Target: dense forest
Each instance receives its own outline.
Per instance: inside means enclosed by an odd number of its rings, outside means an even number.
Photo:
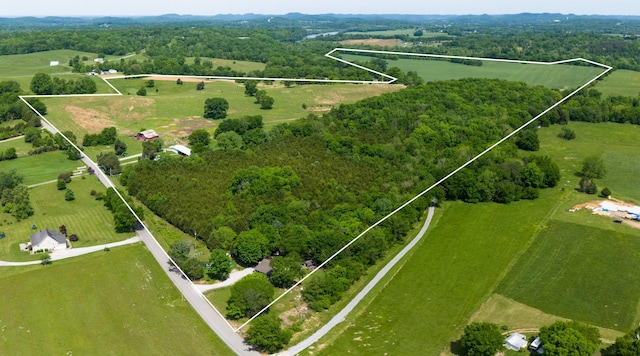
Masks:
[[[255,265],[260,259],[273,254],[321,263],[356,235],[404,202],[558,100],[561,93],[542,87],[533,87],[520,83],[492,80],[469,79],[426,84],[335,108],[322,117],[312,116],[275,127],[264,140],[247,139],[244,150],[205,150],[196,156],[180,158],[164,157],[157,161],[145,160],[124,170],[122,180],[130,192],[156,213],[190,234],[197,234],[210,248],[228,250],[237,261],[245,265]],[[315,309],[327,308],[370,265],[376,262],[394,244],[404,242],[406,232],[417,222],[432,198],[460,199],[471,202],[492,201],[506,203],[521,199],[535,199],[540,188],[554,186],[559,178],[558,168],[548,157],[519,153],[518,147],[532,151],[537,149],[537,136],[534,129],[526,129],[513,140],[492,151],[432,194],[420,199],[366,235],[331,264],[330,271],[338,267],[340,287],[325,287],[322,283],[338,283],[327,276],[314,282],[322,292],[312,288],[304,295]],[[226,134],[231,131],[240,136],[250,136],[254,131],[240,122],[236,125],[220,125]],[[261,118],[252,117],[245,120],[258,126]]]

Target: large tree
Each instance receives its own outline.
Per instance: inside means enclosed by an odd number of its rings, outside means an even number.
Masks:
[[[114,152],[110,152],[106,153],[102,153],[98,155],[98,164],[105,172],[112,176],[120,174],[122,170],[121,167],[120,162],[118,158]]]
[[[260,273],[253,273],[243,278],[231,287],[230,296],[227,302],[227,314],[231,319],[235,319],[252,316],[270,303],[276,290],[265,275]]]
[[[599,337],[599,332],[596,328],[575,322],[570,322],[558,321],[548,326],[540,328],[540,337],[545,350],[545,355],[554,356],[568,355],[585,356],[590,356],[595,352],[600,342]]]
[[[207,270],[207,274],[212,278],[220,280],[224,280],[227,279],[231,271],[231,267],[232,263],[230,259],[227,255],[225,251],[220,249],[213,249],[211,253],[209,260],[209,266]]]
[[[600,179],[605,177],[606,171],[602,157],[597,155],[593,155],[595,156],[590,156],[585,158],[582,163],[582,167],[581,172],[582,176],[591,179],[596,178]]]
[[[229,108],[229,104],[227,100],[223,98],[209,98],[205,100],[204,111],[204,117],[212,119],[224,119],[227,115],[227,111]]]
[[[602,356],[635,356],[640,355],[640,337],[637,335],[640,335],[640,326],[625,335],[616,339],[614,344],[610,346],[602,352]]]
[[[482,322],[473,322],[465,327],[464,332],[460,340],[461,345],[468,356],[493,356],[501,349],[504,342],[504,338],[500,332],[498,326],[492,323]]]
[[[292,255],[284,257],[278,256],[273,258],[270,262],[272,269],[271,279],[273,284],[278,287],[287,288],[294,284],[296,280],[302,276],[301,259]]]
[[[248,266],[257,264],[262,259],[269,255],[269,240],[258,230],[253,229],[251,230],[241,232],[237,237],[232,247],[232,256],[240,263]]]
[[[271,354],[280,351],[289,341],[292,335],[291,330],[283,330],[281,327],[282,320],[276,316],[266,314],[255,319],[247,332],[246,341],[255,347],[259,351]]]
[[[53,94],[54,87],[52,78],[46,73],[39,72],[35,74],[30,83],[30,88],[33,93],[37,95],[49,95]]]

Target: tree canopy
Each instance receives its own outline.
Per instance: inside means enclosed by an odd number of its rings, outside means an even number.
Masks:
[[[491,356],[495,355],[497,351],[501,350],[504,342],[504,338],[496,324],[484,322],[473,322],[465,327],[464,332],[460,340],[461,345],[468,356]]]

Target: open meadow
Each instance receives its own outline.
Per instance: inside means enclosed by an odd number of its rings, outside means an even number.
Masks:
[[[56,261],[51,266],[9,267],[0,268],[0,283],[3,287],[3,298],[0,304],[0,355],[48,354],[52,355],[69,354],[154,355],[179,354],[202,355],[233,355],[226,345],[206,325],[182,297],[144,246],[137,244],[66,260]]]
[[[96,200],[91,194],[92,190],[104,193],[105,189],[94,176],[89,176],[85,179],[78,177],[73,179],[66,187],[74,192],[75,199],[71,201],[65,201],[65,190],[59,191],[54,183],[34,187],[29,189],[30,199],[35,212],[33,216],[18,222],[7,213],[0,213],[0,231],[5,233],[6,237],[0,240],[0,260],[16,261],[31,260],[36,260],[40,257],[19,251],[19,244],[29,241],[29,236],[38,230],[46,228],[58,230],[61,225],[65,225],[68,231],[67,235],[75,234],[79,236],[79,241],[73,243],[73,247],[80,247],[100,245],[126,239],[134,235],[134,233],[118,233],[114,232],[112,213],[104,206],[104,202]]]
[[[41,183],[57,179],[58,175],[62,173],[69,173],[84,165],[81,161],[73,161],[69,160],[64,152],[60,151],[52,151],[41,154],[21,157],[20,156],[16,159],[4,161],[0,161],[0,171],[7,171],[14,169],[25,177],[24,184],[29,185]],[[20,148],[24,152],[27,148],[20,144],[13,145],[10,140],[7,142],[3,142],[0,146],[4,150],[10,147]]]
[[[636,97],[640,95],[640,72],[628,70],[615,70],[600,81],[596,82],[595,89],[600,91],[606,96],[616,96],[618,95]]]
[[[578,87],[602,72],[604,68],[585,66],[565,65],[526,64],[503,62],[483,61],[483,66],[472,66],[440,60],[427,59],[411,57],[403,57],[396,60],[387,60],[388,67],[398,67],[405,72],[414,71],[426,81],[433,81],[468,78],[491,78],[525,82],[531,85],[541,85],[555,89],[573,89]],[[340,53],[340,57],[346,60],[363,62],[371,60],[373,57],[343,53]]]
[[[640,127],[613,123],[597,124],[570,122],[569,127],[575,131],[577,139],[568,141],[557,138],[560,126],[542,127],[539,131],[541,148],[538,154],[550,155],[560,167],[561,179],[558,187],[542,191],[539,200],[517,202],[505,205],[491,203],[467,204],[458,202],[446,203],[443,215],[392,279],[380,286],[348,317],[317,344],[307,354],[340,354],[348,351],[353,354],[450,354],[450,343],[458,339],[464,327],[470,320],[496,322],[511,329],[536,329],[548,322],[565,318],[578,320],[600,327],[604,338],[611,341],[640,321],[639,277],[636,272],[640,266],[640,230],[621,224],[613,224],[611,218],[595,215],[586,211],[568,212],[573,205],[599,199],[595,196],[574,191],[580,178],[575,175],[584,157],[597,153],[602,153],[609,174],[597,184],[610,187],[616,197],[638,201],[640,191],[633,177],[640,175],[640,166],[632,164],[638,157],[632,153],[639,147]],[[497,306],[507,307],[502,316]],[[511,301],[497,303],[496,299]],[[512,322],[508,315],[516,315]]]

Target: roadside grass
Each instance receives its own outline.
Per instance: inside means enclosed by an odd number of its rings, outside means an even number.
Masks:
[[[73,161],[69,160],[64,152],[60,151],[53,151],[36,155],[28,156],[6,161],[0,161],[0,171],[7,171],[14,169],[25,177],[24,184],[29,185],[55,180],[60,173],[70,172],[74,171],[77,167],[84,166],[83,161]]]
[[[424,242],[420,244],[396,274],[375,296],[369,305],[332,330],[310,354],[322,350],[320,354],[341,354],[348,351],[358,354],[415,354],[436,355],[447,350],[450,342],[457,339],[470,316],[489,296],[514,259],[524,252],[533,239],[540,223],[556,203],[559,194],[550,194],[535,201],[521,201],[508,205],[492,204],[466,204],[458,202],[447,203],[446,211],[429,233]]]
[[[640,72],[628,70],[616,70],[612,72],[602,80],[597,82],[594,88],[601,92],[606,96],[616,96],[618,95],[636,97],[640,95]]]
[[[640,297],[640,276],[637,272],[640,268],[640,238],[636,236],[604,230],[566,222],[552,221],[541,233],[527,253],[525,258],[521,258],[495,291],[506,296],[549,313],[621,331],[626,331],[631,328],[636,320],[636,310]]]
[[[104,193],[105,189],[95,177],[89,175],[86,179],[75,178],[66,186],[74,192],[75,197],[74,201],[64,201],[65,191],[58,191],[55,183],[43,185],[29,189],[30,199],[35,212],[33,216],[19,222],[6,213],[0,213],[1,222],[0,227],[7,237],[0,240],[0,260],[19,261],[36,260],[40,257],[19,251],[19,244],[29,242],[29,236],[40,229],[48,228],[58,230],[60,225],[65,225],[67,229],[67,235],[77,234],[80,240],[71,244],[75,247],[82,247],[98,245],[119,241],[131,237],[135,233],[118,233],[114,232],[112,213],[105,207],[103,201],[98,201],[90,194],[91,190]],[[32,229],[34,224],[37,229]]]
[[[540,327],[549,325],[556,321],[564,321],[569,320],[554,315],[545,313],[540,310],[515,301],[499,294],[493,294],[474,315],[469,322],[490,322],[502,326],[506,326],[509,331],[539,329]],[[617,337],[624,335],[624,333],[619,331],[595,326],[599,329],[602,338],[606,344],[613,343]]]
[[[233,355],[223,342],[209,329],[184,299],[143,245],[138,244],[55,262],[49,266],[31,266],[21,273],[16,274],[12,271],[4,272],[5,268],[0,268],[0,282],[3,287],[3,301],[0,306],[2,337],[0,341],[0,353],[7,355],[46,354],[120,354],[135,355],[186,354]]]
[[[637,178],[640,174],[640,167],[637,163],[640,159],[639,145],[640,131],[640,125],[609,123],[597,123],[571,122],[566,126],[576,132],[576,139],[568,141],[557,137],[562,127],[558,125],[540,128],[538,132],[541,145],[540,151],[536,153],[550,156],[559,166],[561,170],[561,179],[559,185],[568,189],[577,189],[580,177],[575,174],[581,170],[582,162],[587,156],[596,155],[602,155],[607,173],[605,178],[596,180],[599,190],[607,186],[612,192],[614,197],[621,199],[632,199],[636,201],[640,200],[640,189]],[[597,197],[593,195],[583,195],[594,201]]]
[[[482,66],[473,66],[449,62],[442,60],[418,59],[407,57],[401,57],[400,59],[387,61],[389,67],[398,67],[405,72],[416,71],[426,82],[444,80],[468,78],[492,78],[525,82],[531,85],[542,85],[554,89],[565,89],[576,88],[605,70],[603,68],[571,65],[560,65],[526,64],[502,62],[484,61]],[[340,53],[341,58],[351,61],[368,61],[374,58],[369,56]]]

